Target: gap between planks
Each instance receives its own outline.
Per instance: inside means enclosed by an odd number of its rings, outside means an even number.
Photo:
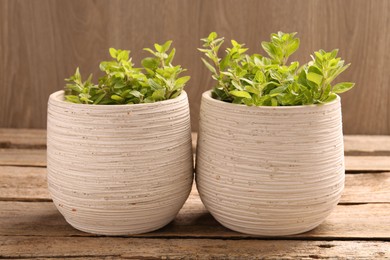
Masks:
[[[46,168],[28,167],[0,166],[0,201],[50,201],[50,197],[47,189],[46,176]],[[340,202],[344,204],[373,203],[390,203],[390,172],[383,172],[381,173],[347,174],[346,175],[346,185]],[[195,184],[194,183],[191,195],[198,196]]]
[[[46,149],[46,130],[42,129],[26,129],[0,128],[0,148],[6,148],[11,149],[9,148],[24,149]]]
[[[390,211],[390,203],[380,204],[338,205],[322,224],[312,231],[297,235],[289,236],[292,239],[327,239],[342,240],[349,239],[372,240],[381,240],[390,241],[390,218],[387,216]],[[66,222],[52,202],[18,202],[0,201],[0,235],[5,236],[43,236],[47,237],[88,236],[94,236],[80,231],[73,228]],[[164,237],[215,238],[236,239],[252,237],[258,237],[243,234],[229,230],[221,225],[209,214],[196,195],[191,195],[189,199],[172,222],[163,228],[154,232],[133,236],[134,237]],[[74,214],[78,214],[83,209],[75,208]]]
[[[378,156],[390,156],[390,135],[344,135],[344,146],[346,155],[357,156],[355,155]],[[34,149],[44,149],[46,146],[46,129],[22,129],[4,128],[0,128],[0,148],[14,148],[23,149],[27,148]],[[197,132],[192,132],[193,150],[195,151],[196,148]]]
[[[40,129],[8,129],[0,128],[0,165],[21,166],[26,166],[45,167],[46,165],[46,135],[46,130]],[[345,157],[346,172],[371,172],[390,171],[390,136],[382,136],[344,135],[345,145],[344,143],[346,158]],[[192,133],[192,142],[193,150],[195,153],[196,147],[197,133]]]
[[[0,166],[27,166],[42,167],[46,167],[46,150],[44,149],[39,150],[31,149],[0,149]],[[346,172],[375,172],[390,171],[390,156],[345,156],[345,162]]]
[[[154,239],[99,237],[92,238],[88,237],[54,238],[19,237],[0,237],[0,258],[59,258],[63,257],[70,258],[106,257],[148,259],[207,259],[212,258],[227,259],[304,259],[369,259],[390,257],[388,242],[370,241],[318,241],[284,240],[273,241],[269,240],[226,240],[204,239]]]

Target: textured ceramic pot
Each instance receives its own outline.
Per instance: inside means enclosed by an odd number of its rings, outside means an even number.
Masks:
[[[144,233],[158,229],[172,221],[186,200],[191,190],[193,178],[193,166],[188,98],[185,92],[175,99],[148,104],[124,105],[88,105],[65,102],[63,90],[50,95],[48,107],[47,142],[48,184],[53,201],[68,223],[80,230],[92,233],[108,235],[118,235]]]
[[[223,102],[211,98],[210,91],[202,95],[197,154],[196,181],[200,196],[205,206],[216,219],[226,227],[243,233],[268,236],[297,234],[313,229],[321,223],[328,216],[338,203],[344,186],[344,156],[340,97],[333,102],[321,105],[282,107],[252,107]]]

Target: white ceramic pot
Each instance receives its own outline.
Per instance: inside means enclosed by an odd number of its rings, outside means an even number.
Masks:
[[[48,106],[47,142],[48,184],[53,201],[68,223],[80,230],[92,233],[108,235],[118,235],[144,233],[158,229],[172,221],[186,200],[191,190],[193,177],[193,166],[189,110],[187,94],[184,92],[177,98],[156,103],[128,105],[88,105],[71,103],[64,101],[64,91],[57,91],[50,96]]]
[[[315,228],[328,216],[338,203],[344,186],[344,159],[341,108],[339,97],[333,102],[322,105],[279,107],[252,107],[223,102],[211,98],[210,91],[202,95],[197,154],[196,181],[200,196],[206,208],[222,225],[233,230],[248,234],[274,236],[301,233]]]

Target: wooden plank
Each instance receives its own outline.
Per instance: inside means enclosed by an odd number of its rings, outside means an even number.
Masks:
[[[222,240],[200,239],[146,239],[103,237],[90,238],[80,237],[62,238],[64,237],[48,238],[24,237],[0,237],[0,258],[74,258],[90,258],[94,257],[103,258],[160,259],[244,259],[324,259],[369,259],[390,257],[389,242],[367,241],[302,241],[280,240],[276,241],[270,240]]]
[[[346,171],[351,172],[373,172],[390,171],[390,156],[346,156],[345,159],[345,165]]]
[[[390,155],[390,135],[344,135],[344,142],[345,154],[350,156],[363,155],[373,156],[374,155]],[[46,148],[46,129],[28,129],[6,128],[0,128],[0,148],[15,148],[24,149],[22,148],[42,149]],[[195,152],[197,137],[197,132],[192,132],[192,143],[193,149]]]
[[[30,149],[46,149],[46,129],[24,129],[4,128],[0,128],[0,148],[7,148]]]
[[[27,166],[37,166],[42,167],[46,166],[46,150],[40,149],[41,150],[29,149],[0,149],[0,165]],[[345,159],[346,171],[349,172],[360,172],[390,171],[390,156],[346,156]]]
[[[47,163],[46,162],[46,150],[42,149],[0,149],[0,166],[30,166],[45,167]]]
[[[344,138],[345,154],[351,156],[361,155],[372,156],[376,155],[389,156],[390,154],[390,135],[345,135]],[[46,148],[46,129],[26,129],[4,128],[0,128],[0,148],[37,149],[42,149]],[[196,149],[197,132],[192,132],[192,144],[194,153]]]
[[[390,203],[390,172],[384,172],[380,173],[375,173],[353,174],[346,174],[346,179],[345,188],[342,195],[340,202],[344,204],[349,203]],[[390,211],[388,214],[390,215]]]
[[[46,168],[35,167],[0,166],[0,200],[6,201],[10,200],[17,201],[49,201],[51,200],[47,190],[46,179]],[[346,174],[346,185],[340,202],[344,204],[353,203],[390,203],[390,176],[390,172],[384,172],[382,173]],[[194,184],[192,192],[192,199],[198,199],[198,195],[195,184]]]
[[[389,216],[390,208],[390,204],[359,204],[357,205],[338,205],[334,211],[320,226],[313,230],[299,235],[290,236],[291,239],[334,239],[338,240],[347,239],[367,239],[390,240],[390,220]],[[93,236],[93,235],[79,231],[71,227],[64,219],[57,210],[52,202],[18,202],[2,201],[0,204],[0,236],[42,236],[46,237],[83,236]],[[239,238],[256,237],[235,232],[228,229],[219,224],[207,211],[199,200],[192,199],[191,203],[186,203],[175,219],[167,226],[157,231],[145,234],[137,235],[137,237],[183,237],[192,238],[197,237],[220,238]]]
[[[48,192],[46,181],[46,168],[36,167],[22,167],[4,166],[0,166],[0,200],[7,201],[51,201],[50,196]]]
[[[351,156],[357,156],[355,155],[363,156],[361,155],[368,156],[390,156],[390,135],[344,135],[344,146],[345,154]]]

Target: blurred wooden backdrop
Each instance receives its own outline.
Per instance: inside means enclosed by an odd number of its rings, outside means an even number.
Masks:
[[[202,92],[212,87],[214,83],[201,62],[197,48],[201,46],[199,39],[214,30],[228,39],[233,38],[240,42],[245,42],[251,51],[260,51],[260,42],[268,39],[270,33],[280,30],[287,32],[296,31],[301,39],[301,47],[293,57],[301,62],[308,61],[310,53],[320,48],[328,50],[339,47],[341,56],[352,65],[340,79],[357,83],[354,90],[342,95],[344,130],[346,134],[390,134],[390,0],[279,0],[109,0],[0,0],[0,127],[33,128],[45,128],[47,99],[49,94],[64,87],[64,78],[72,74],[79,65],[83,74],[98,74],[98,61],[108,59],[108,47],[131,49],[137,64],[144,53],[141,48],[172,39],[177,50],[175,62],[188,69],[188,73],[192,78],[186,89],[190,98],[193,131],[197,129],[199,105]]]

